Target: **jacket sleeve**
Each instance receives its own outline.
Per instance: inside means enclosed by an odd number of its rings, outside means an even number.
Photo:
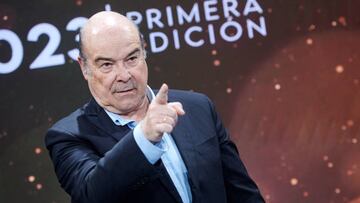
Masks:
[[[45,141],[54,165],[56,174],[61,185],[67,193],[71,195],[73,202],[89,203],[96,202],[112,202],[126,199],[126,194],[141,186],[152,176],[156,174],[156,170],[147,160],[135,142],[132,131],[127,134],[109,151],[102,157],[97,154],[90,144],[63,129],[55,128],[51,128],[47,133]]]
[[[265,202],[255,182],[251,178],[248,174],[246,169],[244,165],[239,156],[238,151],[235,144],[230,140],[230,137],[214,107],[213,103],[208,99],[209,103],[212,113],[212,115],[220,145],[221,160],[222,164],[224,180],[227,198],[227,202],[236,203],[261,203]]]

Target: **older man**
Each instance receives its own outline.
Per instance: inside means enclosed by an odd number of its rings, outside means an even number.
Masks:
[[[55,167],[56,173],[61,185],[72,198],[72,202],[100,203],[121,202],[135,203],[140,202],[156,203],[189,202],[219,203],[224,202],[264,202],[256,185],[248,175],[237,153],[236,147],[229,139],[228,135],[216,113],[213,105],[207,97],[200,94],[182,91],[170,90],[164,83],[156,95],[147,84],[148,72],[142,39],[135,25],[125,17],[115,12],[100,12],[91,17],[81,30],[81,53],[78,60],[84,77],[87,81],[93,98],[90,102],[55,124],[46,134],[46,144]]]

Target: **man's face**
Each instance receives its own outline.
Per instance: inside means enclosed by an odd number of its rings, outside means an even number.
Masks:
[[[137,28],[130,26],[128,28],[122,29],[108,29],[104,28],[91,30],[91,34],[85,38],[83,43],[86,60],[80,61],[85,78],[88,82],[89,88],[96,101],[103,107],[108,110],[115,113],[126,115],[137,110],[143,106],[146,101],[146,89],[148,74],[147,65],[145,61],[144,52],[141,45]]]

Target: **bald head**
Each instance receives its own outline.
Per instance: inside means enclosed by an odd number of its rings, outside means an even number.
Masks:
[[[148,101],[146,97],[148,73],[148,68],[145,59],[145,54],[142,41],[138,30],[135,24],[124,16],[114,12],[104,11],[94,15],[88,20],[80,31],[81,42],[81,54],[78,61],[85,79],[88,83],[89,89],[92,95],[100,106],[114,113],[127,116],[134,115],[139,111],[146,109]]]
[[[130,20],[126,17],[118,13],[110,11],[103,11],[97,13],[90,17],[88,21],[84,25],[80,31],[80,38],[79,43],[80,57],[86,60],[86,54],[88,47],[89,49],[88,45],[95,40],[99,40],[100,37],[106,37],[106,35],[118,35],[124,33],[134,33],[139,36],[139,40],[143,49],[144,49],[144,44],[143,39],[136,25]]]

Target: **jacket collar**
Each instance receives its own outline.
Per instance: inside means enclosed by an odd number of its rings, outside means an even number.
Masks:
[[[116,141],[118,141],[126,134],[131,130],[126,126],[116,126],[110,118],[106,113],[104,109],[98,104],[94,98],[92,98],[88,104],[84,106],[84,112],[86,117],[89,121],[90,122],[98,128],[100,129],[108,135],[112,136]]]

